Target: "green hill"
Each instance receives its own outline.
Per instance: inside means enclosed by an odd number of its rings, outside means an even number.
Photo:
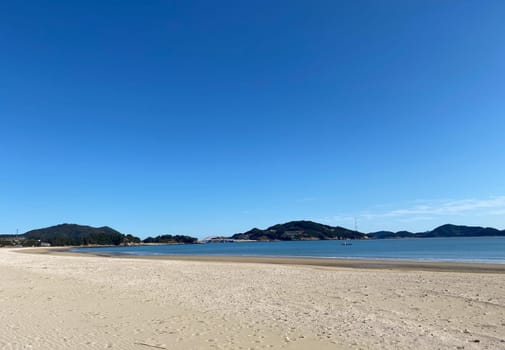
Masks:
[[[430,231],[415,233],[404,231],[395,232],[387,231],[380,231],[367,234],[367,236],[374,239],[397,238],[422,238],[445,237],[471,237],[494,236],[505,236],[505,230],[501,231],[494,228],[474,226],[455,225],[449,224],[445,224]]]
[[[505,235],[505,231],[500,231],[493,228],[473,226],[467,226],[447,224],[438,227],[431,231],[416,234],[417,237],[467,237],[490,236],[501,236]]]
[[[26,241],[39,241],[47,242],[54,246],[73,245],[73,246],[84,245],[118,245],[124,243],[137,243],[141,241],[138,238],[130,235],[125,235],[107,226],[95,228],[95,227],[72,224],[62,224],[58,225],[29,231],[21,235]]]
[[[298,240],[324,240],[347,239],[361,239],[365,238],[365,234],[341,227],[335,227],[310,221],[292,221],[287,223],[275,225],[263,230],[256,228],[253,229],[244,233],[237,233],[230,238],[235,239],[240,239],[266,241],[281,240],[281,241]]]
[[[167,234],[165,235],[161,235],[154,237],[149,237],[143,240],[143,243],[147,243],[168,244],[190,244],[198,242],[197,238],[192,237],[183,235],[171,235]]]

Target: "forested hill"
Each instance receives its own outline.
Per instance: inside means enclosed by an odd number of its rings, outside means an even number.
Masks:
[[[265,229],[255,228],[243,233],[238,233],[229,238],[238,240],[277,241],[312,240],[374,239],[449,237],[471,237],[494,236],[505,236],[505,231],[487,227],[469,226],[446,224],[429,231],[415,233],[407,231],[379,231],[366,234],[356,231],[337,226],[331,226],[309,221],[293,221],[282,224],[278,224]],[[107,245],[134,244],[142,243],[138,237],[123,234],[109,227],[95,227],[72,224],[63,224],[29,231],[21,235],[8,235],[0,236],[0,246],[19,245],[29,246],[38,245],[42,242],[46,242],[53,246]],[[149,237],[143,240],[143,243],[150,243],[165,244],[178,243],[189,244],[198,242],[196,238],[182,235],[161,235],[156,237]]]
[[[236,239],[267,241],[308,240],[358,239],[417,238],[444,237],[470,237],[493,236],[505,236],[505,230],[501,231],[494,228],[473,226],[468,226],[447,224],[438,227],[430,231],[414,233],[415,232],[403,231],[394,232],[388,231],[379,231],[366,234],[337,226],[331,226],[309,221],[292,221],[287,223],[275,225],[265,229],[254,228],[247,232],[234,234],[231,238]]]
[[[123,243],[139,243],[140,239],[131,235],[125,235],[107,226],[101,227],[95,227],[72,224],[63,224],[29,231],[20,236],[29,241],[41,241],[49,243],[54,246],[73,245],[71,246],[86,245],[119,245]]]
[[[275,225],[263,230],[256,228],[243,233],[237,233],[230,238],[235,239],[240,239],[251,240],[268,241],[279,240],[283,241],[292,240],[320,240],[343,239],[361,239],[366,238],[364,234],[359,232],[350,230],[342,227],[335,227],[310,221],[292,221],[287,223]]]
[[[168,244],[191,244],[195,243],[199,240],[198,239],[194,237],[183,235],[176,235],[164,234],[166,235],[161,235],[154,237],[148,237],[142,241],[144,243]]]
[[[387,231],[381,231],[370,233],[367,236],[374,239],[395,238],[417,238],[450,237],[471,237],[494,236],[505,236],[505,230],[500,231],[494,228],[474,226],[470,226],[446,224],[438,227],[430,231],[415,233],[404,231],[395,232]]]
[[[95,227],[73,224],[62,224],[45,228],[32,230],[20,235],[0,235],[0,246],[11,246],[15,245],[32,246],[39,246],[42,242],[48,243],[52,246],[70,246],[93,245],[113,245],[150,243],[167,244],[171,244],[176,243],[181,244],[189,244],[197,242],[197,238],[181,235],[162,235],[155,237],[149,237],[143,240],[130,234],[125,235],[107,226],[101,227]]]

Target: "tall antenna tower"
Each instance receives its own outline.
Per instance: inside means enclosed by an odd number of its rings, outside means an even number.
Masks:
[[[357,219],[358,218],[354,217],[354,229],[357,233],[358,232],[358,228]]]

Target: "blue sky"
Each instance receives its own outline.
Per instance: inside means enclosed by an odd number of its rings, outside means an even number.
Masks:
[[[355,216],[362,232],[382,229],[423,231],[448,222],[505,228],[505,30],[503,1],[50,1],[15,1],[0,3],[0,232],[23,231],[65,222],[111,227],[142,236],[165,233],[188,234],[198,236],[228,234],[296,219],[309,219],[353,228]]]

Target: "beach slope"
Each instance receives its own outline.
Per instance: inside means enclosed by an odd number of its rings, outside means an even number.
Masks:
[[[505,349],[505,273],[494,273],[408,270],[396,269],[374,269],[301,265],[197,261],[125,259],[41,254],[20,254],[12,249],[0,249],[0,349],[267,349],[412,349]]]

